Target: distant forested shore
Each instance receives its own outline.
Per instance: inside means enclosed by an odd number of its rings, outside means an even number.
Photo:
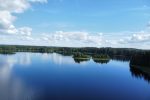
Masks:
[[[0,53],[7,53],[5,54],[9,53],[22,52],[35,52],[46,53],[50,53],[54,52],[58,53],[71,54],[75,53],[79,52],[77,53],[93,54],[103,54],[114,55],[118,55],[131,56],[137,54],[143,54],[148,53],[149,55],[150,51],[150,50],[135,49],[133,48],[118,48],[104,47],[100,48],[92,47],[79,47],[81,48],[73,47],[60,47],[44,46],[34,46],[18,45],[0,45]]]
[[[82,58],[86,58],[86,59],[91,57],[92,58],[96,61],[101,60],[118,59],[123,58],[123,60],[127,60],[130,61],[130,65],[139,66],[149,66],[150,68],[150,50],[146,50],[130,48],[118,48],[104,47],[106,48],[87,47],[78,48],[72,47],[57,47],[39,46],[34,46],[16,45],[0,45],[0,53],[3,54],[15,54],[17,52],[30,52],[47,53],[58,53],[64,55],[72,56],[75,58],[73,59],[79,60],[78,58],[82,59],[83,60]]]

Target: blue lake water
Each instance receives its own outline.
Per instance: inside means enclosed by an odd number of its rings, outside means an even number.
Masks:
[[[90,61],[84,61],[77,64],[71,56],[63,56],[59,54],[54,53],[50,54],[30,53],[17,53],[13,55],[0,55],[0,100],[150,100],[150,83],[142,77],[136,77],[131,70],[128,62],[119,61],[111,60],[107,63],[102,64],[96,63],[91,59]]]

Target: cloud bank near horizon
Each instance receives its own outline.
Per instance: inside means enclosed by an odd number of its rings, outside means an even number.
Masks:
[[[150,49],[149,44],[150,46],[150,28],[149,30],[150,23],[149,23],[145,26],[146,28],[139,32],[127,32],[129,31],[123,32],[118,33],[120,34],[114,35],[107,35],[110,33],[102,33],[104,32],[95,33],[84,31],[76,30],[78,31],[64,31],[58,30],[54,32],[36,34],[31,30],[37,30],[27,26],[17,27],[14,24],[15,21],[17,21],[17,16],[14,15],[23,13],[29,9],[32,8],[32,4],[36,3],[45,4],[49,2],[46,0],[4,0],[0,0],[0,44],[10,44],[29,45],[37,45],[54,46],[58,46],[77,47],[118,47],[135,48],[146,49]]]

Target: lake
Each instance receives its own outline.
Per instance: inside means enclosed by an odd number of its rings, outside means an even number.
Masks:
[[[129,61],[113,60],[108,61],[99,63],[100,62],[95,62],[91,59],[88,61],[76,61],[70,56],[65,56],[58,54],[54,53],[50,54],[43,53],[17,53],[13,55],[0,55],[0,100],[150,100],[150,86],[149,77],[145,75],[141,72],[129,66]]]

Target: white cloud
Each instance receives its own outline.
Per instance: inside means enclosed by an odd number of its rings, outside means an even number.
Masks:
[[[86,45],[87,47],[87,44],[94,44],[96,46],[100,46],[103,41],[104,44],[105,40],[102,39],[102,34],[98,34],[92,35],[90,33],[86,32],[74,31],[70,32],[58,31],[54,32],[56,33],[42,34],[42,35],[41,39],[48,42],[52,43],[57,42],[59,44],[60,42],[60,44],[65,42],[68,43],[66,44],[71,43],[72,45],[76,43],[80,44],[79,43],[83,45]]]
[[[149,44],[150,46],[150,30],[149,26],[150,22],[149,21],[145,28],[146,29],[138,32],[131,32],[127,33],[129,32],[125,33],[129,35],[122,34],[122,36],[120,39],[119,37],[117,41],[116,41],[118,45],[118,46],[123,45],[125,47],[137,48],[146,49],[150,49]]]
[[[29,3],[34,2],[32,3],[38,2],[43,3],[47,3],[47,0],[0,0],[0,34],[4,34],[19,35],[23,35],[30,36],[31,34],[32,29],[28,27],[15,28],[17,27],[12,23],[15,21],[16,17],[13,15],[11,14],[16,13],[21,13],[25,11],[26,10],[31,7],[31,4]]]
[[[114,35],[116,36],[110,35],[105,35],[110,33],[92,33],[79,31],[72,31],[68,32],[64,31],[57,31],[53,33],[46,33],[39,35],[34,36],[32,35],[15,35],[11,36],[9,35],[5,37],[2,37],[2,41],[0,41],[1,42],[8,44],[14,44],[29,45],[37,45],[54,46],[59,46],[76,47],[114,47],[131,48],[137,48],[146,49],[150,49],[149,47],[150,41],[150,34],[149,34],[145,32],[131,32],[133,33],[129,36],[128,36],[125,34],[119,33],[123,35]]]
[[[150,33],[147,31],[143,31],[139,32],[132,32],[132,34],[128,36],[124,36],[124,35],[120,38],[117,39],[119,40],[116,40],[117,44],[117,47],[122,47],[133,48],[146,49],[150,49],[149,44],[150,46]]]
[[[18,29],[18,33],[20,33],[22,35],[27,36],[31,36],[32,30],[32,28],[26,27],[22,27]]]
[[[26,0],[0,0],[0,11],[6,11],[4,10],[11,12],[12,14],[12,12],[16,13],[20,13],[29,8],[30,6],[29,2]]]
[[[144,34],[140,33],[138,34],[133,34],[131,38],[131,41],[139,42],[144,41],[150,41],[150,34],[142,33]]]
[[[16,19],[16,16],[14,16],[14,13],[23,13],[23,12],[31,7],[31,2],[33,3],[37,2],[42,3],[47,2],[47,0],[30,0],[32,1],[24,0],[0,0],[0,35],[2,36],[0,36],[3,41],[1,41],[1,45],[3,43],[10,44],[23,43],[23,41],[26,43],[28,43],[32,41],[35,40],[31,35],[32,33],[32,28],[28,27],[24,27],[24,26],[19,28],[17,27],[13,24]],[[25,41],[29,41],[29,42],[25,42]]]
[[[6,11],[0,11],[0,29],[6,29],[11,28],[9,27],[13,24],[12,23],[15,19],[14,15],[13,17],[10,12],[5,10]]]

